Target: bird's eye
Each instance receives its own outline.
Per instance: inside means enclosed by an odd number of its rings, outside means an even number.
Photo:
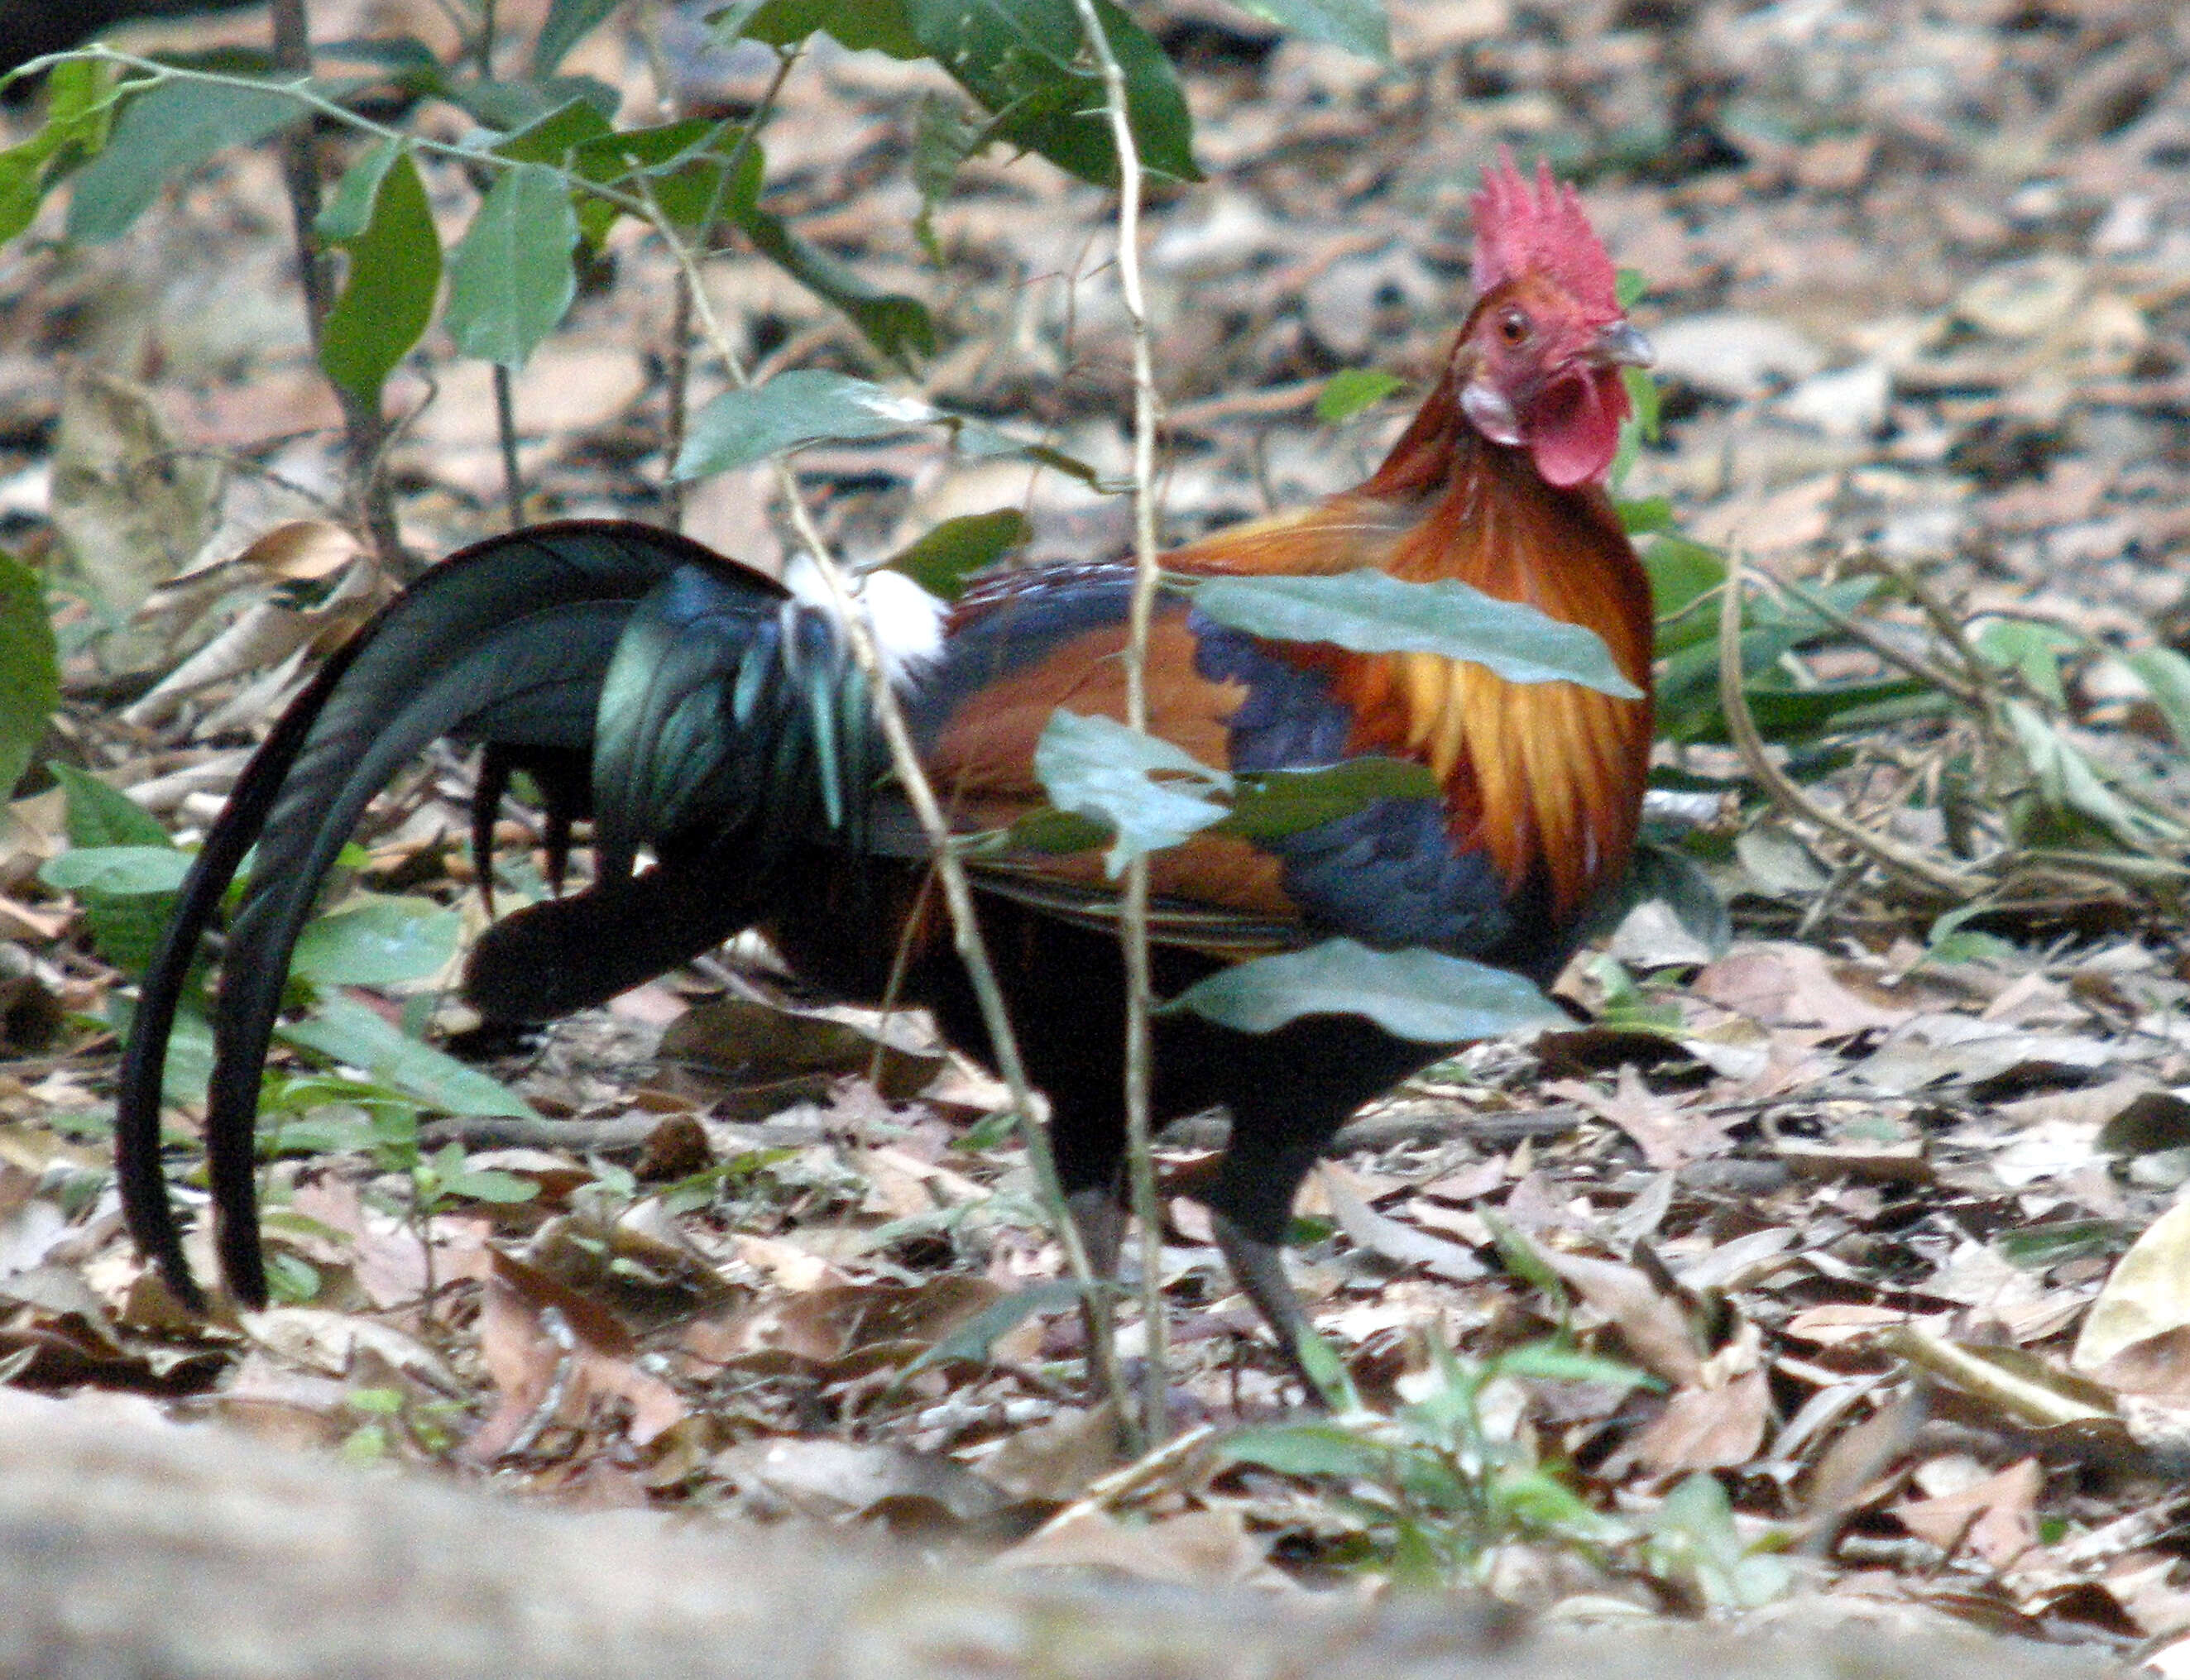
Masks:
[[[1530,324],[1526,316],[1518,311],[1509,311],[1502,316],[1499,323],[1499,331],[1505,342],[1511,346],[1518,346],[1526,342],[1530,334]]]

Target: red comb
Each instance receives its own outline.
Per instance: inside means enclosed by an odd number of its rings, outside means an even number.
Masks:
[[[1478,294],[1518,275],[1536,271],[1556,281],[1586,308],[1618,314],[1614,264],[1589,223],[1575,189],[1556,182],[1547,162],[1540,160],[1535,189],[1517,168],[1510,148],[1501,147],[1498,167],[1485,170],[1483,189],[1472,200],[1475,224],[1471,274]]]

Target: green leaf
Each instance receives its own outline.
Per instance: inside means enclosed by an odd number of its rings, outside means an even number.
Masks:
[[[302,931],[292,962],[292,974],[319,986],[381,986],[426,978],[443,969],[453,958],[462,935],[461,915],[421,897],[370,896],[354,907],[316,919]]]
[[[1218,1445],[1220,1454],[1234,1462],[1254,1464],[1284,1474],[1377,1480],[1390,1473],[1391,1456],[1336,1423],[1302,1423],[1244,1428],[1223,1437]]]
[[[967,119],[953,100],[931,93],[923,96],[916,121],[911,167],[912,178],[922,200],[914,226],[916,235],[932,261],[940,265],[944,258],[933,229],[933,212],[950,192],[964,162],[989,142],[987,130]]]
[[[1425,652],[1480,664],[1512,682],[1570,682],[1620,698],[1640,699],[1642,692],[1617,670],[1603,640],[1585,628],[1551,618],[1526,604],[1501,601],[1455,580],[1412,584],[1367,568],[1338,575],[1179,580],[1200,613],[1225,624],[1273,640],[1328,642],[1360,653]]]
[[[590,76],[566,76],[539,81],[445,81],[434,90],[474,117],[482,127],[506,134],[519,132],[579,100],[590,105],[606,123],[619,109],[622,99],[619,90]]]
[[[554,0],[535,42],[529,71],[534,79],[552,76],[572,48],[616,11],[621,0]]]
[[[1648,278],[1642,271],[1630,268],[1621,268],[1616,271],[1614,290],[1616,304],[1623,312],[1631,309],[1647,294],[1648,288]]]
[[[568,192],[556,170],[535,162],[514,167],[496,181],[450,262],[451,292],[445,323],[460,352],[508,367],[518,368],[561,320],[576,292],[572,252],[580,234]]]
[[[2061,655],[2085,646],[2084,639],[2062,627],[2018,619],[1994,619],[1983,624],[1973,638],[1977,651],[1992,664],[2016,672],[2030,691],[2057,710],[2065,710],[2067,703],[2061,672]]]
[[[922,399],[895,394],[871,382],[821,371],[793,370],[748,389],[725,392],[695,416],[673,475],[679,479],[695,478],[746,467],[790,449],[821,440],[856,441],[911,430],[943,418],[939,411]]]
[[[1018,509],[1006,507],[984,513],[960,516],[940,523],[886,563],[888,567],[910,577],[929,593],[945,600],[956,599],[969,574],[990,564],[1030,538],[1033,529]]]
[[[302,120],[307,113],[294,97],[274,86],[258,88],[178,81],[163,83],[134,99],[123,110],[104,150],[77,177],[66,223],[68,237],[89,244],[111,240],[126,231],[155,198],[165,180],[196,168],[229,147],[251,144]]]
[[[157,820],[119,791],[81,769],[57,761],[48,761],[48,769],[65,790],[66,832],[72,847],[92,847],[143,846],[172,847],[173,842]]]
[[[180,1001],[167,1036],[162,1095],[166,1104],[179,1107],[198,1106],[204,1100],[214,1061],[214,1041],[212,1029],[196,997],[186,996]],[[110,994],[105,1016],[118,1040],[128,1040],[136,1005],[136,998],[116,992]]]
[[[1325,385],[1313,405],[1317,419],[1333,425],[1348,420],[1402,387],[1404,382],[1394,375],[1379,369],[1348,369],[1334,375]]]
[[[1269,772],[1239,778],[1231,812],[1219,826],[1223,831],[1259,842],[1279,839],[1351,814],[1378,798],[1434,798],[1441,790],[1433,772],[1424,764],[1366,755],[1320,769]]]
[[[1398,1037],[1426,1043],[1449,1044],[1492,1038],[1566,1020],[1529,981],[1510,972],[1419,948],[1381,953],[1346,939],[1335,939],[1306,950],[1253,959],[1212,975],[1162,1007],[1164,1012],[1184,1009],[1238,1031],[1266,1033],[1307,1015],[1336,1014],[1364,1015]]]
[[[1085,63],[1078,14],[1073,0],[903,0],[920,46],[996,119],[991,132],[1006,143],[1037,152],[1081,179],[1115,187],[1120,176],[1102,83]],[[1191,156],[1191,119],[1172,66],[1160,45],[1109,0],[1094,0],[1099,21],[1126,80],[1128,118],[1144,173],[1189,182],[1203,178]]]
[[[529,1104],[498,1081],[416,1039],[408,1038],[369,1008],[344,998],[326,1000],[313,1017],[276,1028],[282,1039],[368,1072],[375,1080],[401,1090],[424,1104],[448,1113],[538,1117]]]
[[[358,235],[337,240],[349,251],[349,269],[342,292],[328,312],[322,330],[321,364],[330,379],[369,407],[376,407],[387,376],[420,340],[431,320],[441,274],[442,252],[425,189],[413,161],[399,149],[384,166],[370,206],[370,219]]]
[[[76,847],[47,861],[38,870],[39,880],[54,890],[109,897],[172,894],[179,890],[190,868],[190,856],[170,845],[125,845]]]
[[[54,66],[48,76],[45,120],[27,139],[0,153],[0,244],[17,237],[37,214],[49,178],[84,154],[94,153],[104,144],[111,107],[111,91],[115,74],[111,67],[86,59],[68,59]]]
[[[1236,0],[1241,8],[1308,41],[1339,47],[1364,58],[1387,63],[1391,58],[1388,23],[1381,0]]]
[[[877,50],[904,61],[924,55],[901,0],[742,0],[710,15],[710,24],[725,45],[744,37],[780,48],[794,45],[820,30],[851,51]]]
[[[2179,747],[2190,750],[2190,660],[2170,647],[2155,646],[2124,655],[2125,663],[2145,684]]]
[[[54,764],[52,767],[65,783],[72,849],[43,865],[39,874],[48,885],[77,895],[95,948],[109,961],[132,975],[142,972],[157,947],[172,910],[174,893],[189,866],[189,857],[174,848],[156,821],[121,795],[81,772]]]
[[[926,1349],[898,1374],[897,1386],[927,1370],[954,1362],[985,1364],[991,1359],[994,1343],[1031,1315],[1057,1311],[1077,1304],[1082,1298],[1081,1286],[1072,1279],[1058,1279],[1032,1285],[996,1299]]]
[[[933,354],[936,342],[933,321],[925,306],[916,298],[877,288],[853,268],[811,244],[774,213],[748,203],[741,209],[734,205],[728,212],[756,248],[819,297],[846,315],[886,358],[909,364],[909,353]]]
[[[1022,851],[1064,856],[1107,846],[1115,835],[1114,828],[1099,819],[1045,807],[1021,817],[1000,834],[983,837],[982,843],[967,846],[968,856],[980,857],[990,850],[1006,856]]]
[[[441,1187],[445,1193],[479,1202],[502,1205],[520,1203],[536,1198],[541,1186],[534,1181],[502,1169],[465,1168],[440,1175]]]
[[[1106,856],[1106,871],[1115,879],[1131,857],[1176,845],[1225,817],[1226,809],[1209,795],[1230,789],[1230,776],[1207,766],[1168,740],[1138,733],[1108,716],[1079,715],[1060,708],[1052,712],[1035,746],[1033,766],[1052,805],[1061,811],[1100,820],[1113,829],[1117,838]],[[1186,781],[1155,779],[1160,774]]]
[[[58,653],[41,574],[4,552],[0,552],[0,802],[6,800],[22,777],[45,735],[59,698]]]
[[[2178,840],[2184,830],[2156,812],[2137,807],[2116,793],[2087,755],[2031,704],[2011,699],[2000,707],[2033,778],[2041,806],[2051,815],[2074,815],[2097,826],[2132,847],[2151,835]]]
[[[370,224],[381,186],[393,164],[406,152],[403,140],[392,137],[377,142],[359,156],[345,171],[336,189],[321,208],[314,223],[314,235],[324,243],[339,245],[358,238]]]
[[[1661,1390],[1665,1385],[1658,1378],[1634,1366],[1584,1352],[1559,1342],[1546,1339],[1520,1344],[1491,1359],[1486,1374],[1500,1374],[1536,1380],[1590,1383],[1616,1390],[1636,1389]]]

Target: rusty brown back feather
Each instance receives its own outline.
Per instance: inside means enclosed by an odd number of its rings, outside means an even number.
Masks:
[[[1410,582],[1451,579],[1596,631],[1645,699],[1620,699],[1565,682],[1512,684],[1477,665],[1422,653],[1360,655],[1324,645],[1295,648],[1290,656],[1328,674],[1335,693],[1356,716],[1348,749],[1410,758],[1428,765],[1444,786],[1452,835],[1463,846],[1488,852],[1512,890],[1540,879],[1555,916],[1563,920],[1624,868],[1634,841],[1653,729],[1649,685],[1653,622],[1648,583],[1608,497],[1594,486],[1556,489],[1535,473],[1525,452],[1487,443],[1461,415],[1449,375],[1370,481],[1297,515],[1236,527],[1174,553],[1166,563],[1181,573],[1325,574],[1371,565]]]

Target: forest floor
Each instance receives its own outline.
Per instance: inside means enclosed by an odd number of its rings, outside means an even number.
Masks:
[[[1788,636],[1758,726],[1809,807],[1765,795],[1723,730],[1711,642],[1670,627],[1660,764],[1731,935],[1644,906],[1562,982],[1596,1024],[1464,1053],[1363,1115],[1303,1196],[1295,1276],[1369,1406],[1388,1413],[1437,1389],[1433,1338],[1477,1363],[1564,1338],[1649,1375],[1648,1387],[1499,1376],[1473,1401],[1509,1489],[1557,1474],[1597,1513],[1546,1522],[1240,1464],[1223,1430],[1295,1416],[1299,1398],[1183,1198],[1166,1239],[1178,1449],[1120,1474],[1111,1418],[1083,1403],[1076,1315],[1035,1315],[977,1351],[956,1332],[1059,1265],[1014,1145],[965,1138],[1003,1099],[994,1080],[901,1027],[794,999],[731,958],[647,987],[494,1067],[546,1119],[427,1118],[437,1196],[388,1145],[282,1159],[271,1179],[284,1304],[209,1325],[187,1321],[129,1249],[105,1169],[120,972],[40,867],[69,845],[64,789],[34,772],[0,837],[0,1372],[47,1392],[119,1388],[284,1442],[436,1466],[567,1502],[876,1522],[937,1547],[1292,1591],[1382,1570],[1410,1521],[1515,1602],[1574,1616],[1733,1609],[1796,1595],[2124,1651],[2190,1674],[2190,949],[2181,936],[2190,697],[2142,654],[2190,636],[2190,14],[2172,0],[1785,0],[1767,6],[1392,0],[1393,64],[1292,42],[1215,0],[1163,6],[1208,180],[1160,192],[1147,239],[1172,540],[1342,488],[1374,464],[1466,305],[1469,194],[1501,144],[1575,178],[1658,350],[1664,427],[1622,486],[1777,588],[1836,590],[1858,630]],[[0,252],[0,537],[51,575],[70,663],[50,756],[93,770],[187,842],[200,835],[304,654],[353,625],[383,583],[335,524],[338,414],[305,346],[279,170],[267,150],[225,155],[105,246],[34,236]],[[776,209],[875,282],[926,300],[945,340],[916,388],[1120,472],[1131,403],[1105,197],[1033,160],[975,159],[933,217],[939,265],[921,246],[910,139],[933,69],[823,46],[792,76],[766,140]],[[659,251],[621,236],[514,388],[527,517],[669,517],[661,455],[672,269]],[[1035,558],[1121,552],[1127,509],[1064,476],[908,438],[808,450],[797,467],[845,554],[880,557],[950,516],[1018,507]],[[405,538],[430,555],[502,529],[502,472],[489,376],[434,334],[389,397],[410,421],[390,455]],[[374,807],[360,881],[477,911],[464,854],[464,766],[443,756]],[[764,371],[820,365],[884,377],[852,328],[758,257],[713,262],[710,294]],[[783,539],[758,469],[692,487],[684,527],[726,552],[776,565]],[[355,1142],[402,1105],[376,1087],[290,1072],[279,1085],[292,1139]],[[254,608],[295,620],[204,689],[146,691],[220,625]],[[751,102],[774,61],[670,41],[678,102]],[[342,0],[314,10],[328,34],[444,31],[426,0]],[[646,53],[613,26],[576,64],[655,110]],[[1339,424],[1314,410],[1334,373],[1367,366],[1408,384]],[[167,591],[122,623],[92,607],[242,553],[211,591]],[[1798,698],[1915,669],[1935,676],[1860,712]],[[251,11],[128,37],[165,46],[258,38]],[[1172,1132],[1162,1168],[1188,1167],[1222,1134],[1206,1117]],[[1830,819],[1881,834],[1911,868],[1854,847]],[[398,1019],[403,1000],[361,985],[349,998]],[[2028,810],[2068,813],[2036,843]]]

